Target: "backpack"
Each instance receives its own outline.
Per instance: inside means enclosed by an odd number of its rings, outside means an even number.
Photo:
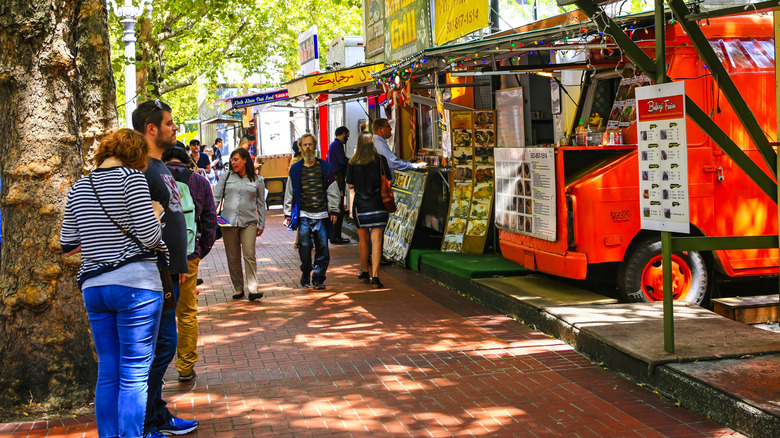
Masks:
[[[194,171],[186,169],[180,172],[171,172],[177,183],[180,195],[182,207],[185,219],[187,232],[187,254],[190,255],[195,251],[195,245],[197,234],[197,226],[195,214],[195,204],[187,183]]]

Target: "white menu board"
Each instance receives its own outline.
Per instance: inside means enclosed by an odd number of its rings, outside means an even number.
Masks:
[[[641,228],[650,230],[690,233],[689,207],[686,122],[685,111],[685,82],[673,82],[636,88],[637,112],[639,179]]]
[[[502,229],[555,242],[557,233],[557,219],[555,181],[555,150],[551,148],[496,148],[495,153],[495,172],[496,188],[495,211],[496,225]]]

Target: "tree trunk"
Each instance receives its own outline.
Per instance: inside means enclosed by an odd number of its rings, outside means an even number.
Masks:
[[[0,156],[2,221],[3,237],[0,267],[0,415],[10,407],[23,405],[34,410],[36,406],[48,411],[68,408],[88,402],[92,396],[96,377],[96,362],[87,317],[75,278],[81,256],[64,257],[59,244],[59,232],[67,194],[73,184],[91,164],[93,147],[103,136],[117,127],[115,88],[111,69],[105,0],[0,0],[0,143],[4,150]]]

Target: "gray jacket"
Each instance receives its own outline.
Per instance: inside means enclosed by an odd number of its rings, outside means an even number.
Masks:
[[[232,171],[223,173],[220,177],[214,190],[215,203],[218,207],[224,195],[224,203],[220,216],[229,222],[231,226],[243,227],[256,222],[258,229],[264,229],[266,212],[266,206],[265,201],[266,191],[263,177],[257,176],[254,182],[250,181],[248,177],[242,178]]]

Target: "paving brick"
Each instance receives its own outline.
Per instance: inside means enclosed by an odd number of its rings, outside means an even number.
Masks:
[[[354,277],[360,267],[355,243],[332,247],[326,291],[303,290],[299,286],[299,262],[292,244],[295,235],[282,227],[280,210],[269,210],[266,230],[258,241],[258,276],[266,296],[258,301],[234,300],[221,241],[201,263],[199,355],[196,382],[180,384],[173,364],[168,370],[164,395],[178,415],[201,421],[196,437],[285,437],[508,436],[735,437],[740,435],[681,408],[589,361],[569,346],[477,304],[414,273],[395,266],[383,267],[380,276],[387,289],[374,290]],[[44,423],[0,424],[0,436],[96,436],[94,415]]]

